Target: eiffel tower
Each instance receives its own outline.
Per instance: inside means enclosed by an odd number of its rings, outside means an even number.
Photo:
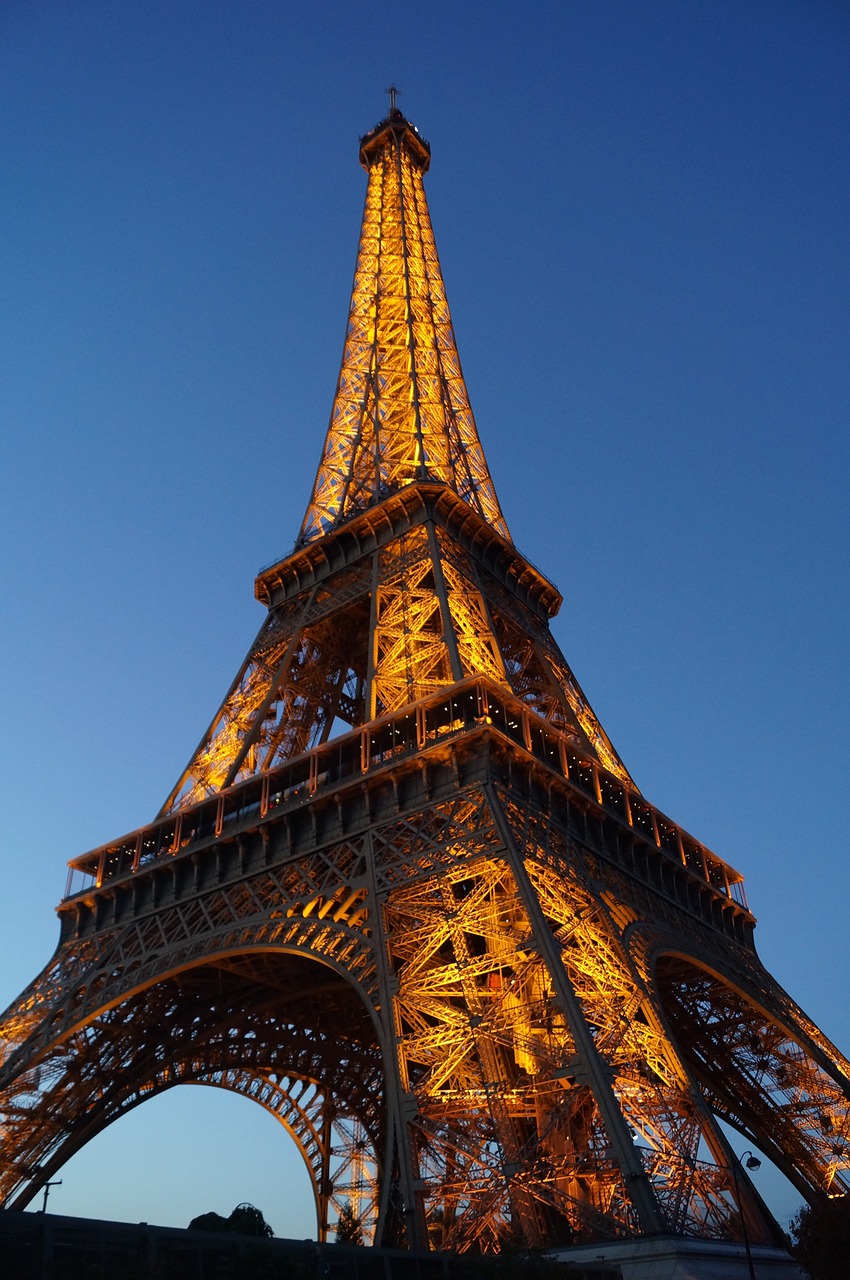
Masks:
[[[129,1109],[184,1081],[216,1085],[256,1100],[286,1127],[310,1172],[321,1241],[349,1206],[372,1243],[491,1252],[511,1242],[548,1247],[664,1239],[778,1248],[783,1238],[727,1143],[720,1119],[769,1156],[806,1199],[845,1194],[850,1186],[850,1066],[759,963],[741,875],[643,797],[597,719],[549,629],[562,597],[514,546],[488,469],[464,383],[423,187],[431,147],[396,107],[394,90],[389,114],[360,141],[368,184],[341,369],[314,489],[292,554],[259,573],[254,592],[268,611],[241,669],[158,816],[142,829],[71,861],[56,954],[2,1017],[0,1194],[6,1207],[23,1208],[74,1153]]]

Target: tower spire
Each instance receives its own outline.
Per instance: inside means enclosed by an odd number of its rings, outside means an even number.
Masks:
[[[430,161],[430,146],[396,107],[397,86],[389,86],[390,114],[361,139],[360,159],[369,176],[342,362],[322,457],[298,541],[302,546],[405,486],[429,479],[449,486],[505,538],[510,538],[478,435],[460,363],[423,184]]]

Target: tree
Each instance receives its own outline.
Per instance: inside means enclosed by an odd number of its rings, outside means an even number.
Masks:
[[[339,1214],[336,1226],[336,1243],[358,1245],[363,1245],[363,1231],[360,1221],[353,1212],[350,1201],[347,1201]]]
[[[791,1236],[794,1242],[793,1254],[809,1273],[813,1280],[846,1280],[850,1255],[850,1195],[817,1201],[800,1209],[790,1223]]]
[[[189,1225],[189,1229],[226,1233],[233,1233],[270,1238],[274,1236],[272,1228],[267,1224],[261,1211],[246,1202],[237,1206],[227,1219],[212,1211],[194,1218]]]
[[[214,1211],[211,1211],[193,1218],[188,1225],[188,1230],[200,1230],[210,1232],[226,1232],[228,1229],[228,1220]]]
[[[243,1234],[271,1238],[275,1235],[271,1227],[267,1224],[261,1211],[251,1204],[244,1203],[237,1206],[232,1212],[228,1220],[230,1230]]]

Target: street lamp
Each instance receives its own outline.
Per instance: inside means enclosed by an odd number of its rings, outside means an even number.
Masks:
[[[41,1212],[46,1213],[47,1204],[50,1187],[62,1185],[62,1180],[57,1180],[55,1181],[49,1181],[45,1183],[43,1189],[44,1193],[43,1204]]]
[[[759,1169],[761,1165],[759,1158],[754,1155],[753,1151],[749,1150],[738,1156],[733,1152],[732,1169],[735,1191],[735,1196],[741,1220],[742,1230],[750,1280],[756,1280],[746,1220],[746,1214],[741,1201],[737,1171],[738,1161],[749,1171],[753,1172]]]

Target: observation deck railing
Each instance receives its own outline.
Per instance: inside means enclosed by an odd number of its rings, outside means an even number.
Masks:
[[[326,742],[272,770],[248,778],[193,805],[166,814],[122,838],[70,860],[65,900],[135,874],[152,864],[198,848],[298,807],[313,796],[397,765],[400,760],[433,751],[435,747],[472,730],[489,727],[567,781],[569,785],[640,834],[650,846],[741,907],[748,909],[741,875],[630,788],[580,751],[569,735],[550,724],[506,690],[485,678],[474,677]]]

